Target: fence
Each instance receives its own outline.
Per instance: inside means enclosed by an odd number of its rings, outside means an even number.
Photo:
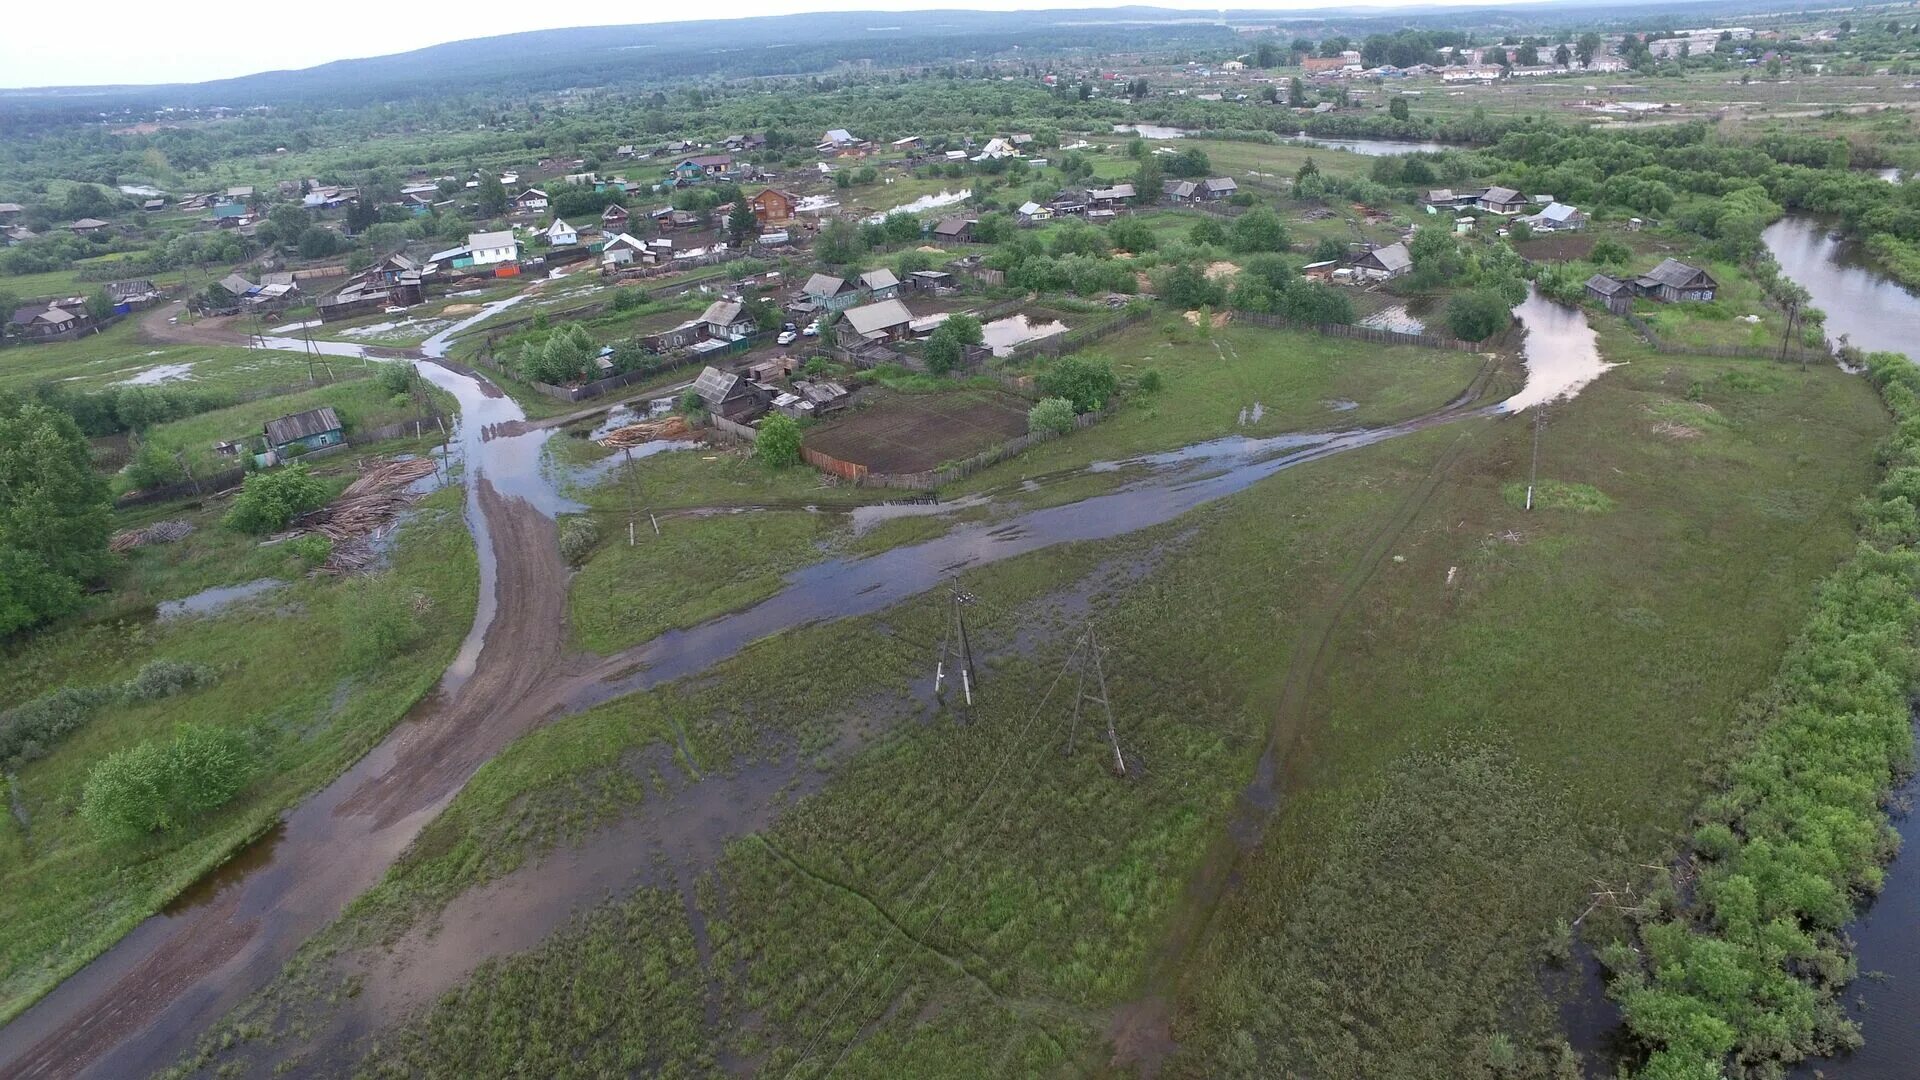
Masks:
[[[1699,346],[1679,345],[1663,341],[1647,322],[1629,311],[1619,313],[1655,351],[1660,354],[1720,358],[1783,360],[1798,363],[1828,363],[1833,358],[1831,353],[1794,346],[1781,349],[1731,345],[1713,345]]]
[[[803,447],[802,456],[809,464],[847,480],[858,486],[910,490],[930,490],[954,483],[976,472],[1012,458],[1034,446],[1061,437],[1060,432],[1036,431],[1009,440],[944,469],[902,474],[876,473],[869,471],[866,466],[836,458]],[[1110,410],[1075,416],[1073,428],[1077,430],[1090,426],[1111,414]]]
[[[1347,324],[1312,323],[1293,320],[1279,315],[1236,310],[1229,313],[1232,321],[1243,322],[1271,329],[1282,329],[1308,332],[1330,337],[1339,337],[1387,345],[1404,345],[1469,352],[1483,351],[1496,345],[1500,334],[1478,342],[1471,342],[1449,337],[1417,333],[1408,333]]]

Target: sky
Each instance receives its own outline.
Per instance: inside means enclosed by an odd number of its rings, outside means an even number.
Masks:
[[[529,3],[524,0],[467,0],[451,5],[434,2],[335,6],[280,2],[232,7],[154,6],[150,0],[83,0],[83,13],[58,4],[11,0],[6,32],[0,35],[0,87],[193,82],[271,70],[301,68],[340,59],[397,53],[444,42],[540,29],[848,10],[906,11],[930,8],[1004,10],[1118,6],[1121,0],[737,0],[707,8],[661,0],[619,5]],[[1413,5],[1419,0],[1244,0],[1238,7],[1270,9]],[[1218,0],[1135,0],[1153,6],[1218,11]]]

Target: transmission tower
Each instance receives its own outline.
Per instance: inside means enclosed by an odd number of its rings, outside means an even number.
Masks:
[[[1105,716],[1108,741],[1113,755],[1113,771],[1122,778],[1127,775],[1125,760],[1118,743],[1116,726],[1105,681],[1100,647],[1093,624],[1089,622],[1067,659],[1067,666],[1077,668],[1076,693],[1068,737],[1062,753],[1071,756],[1076,739],[1078,723],[1083,707],[1089,704],[1097,704]],[[1093,676],[1094,690],[1090,691],[1088,685],[1089,669]]]

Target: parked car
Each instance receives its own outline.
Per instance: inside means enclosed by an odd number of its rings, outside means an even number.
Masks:
[[[784,346],[792,344],[799,336],[798,332],[792,329],[785,329],[778,334],[776,340],[777,345]]]
[[[805,336],[812,337],[818,336],[821,328],[819,319],[815,319],[806,326],[803,332]]]

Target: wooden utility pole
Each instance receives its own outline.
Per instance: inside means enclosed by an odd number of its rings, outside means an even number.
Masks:
[[[964,614],[966,607],[974,603],[975,597],[971,594],[954,588],[950,593],[951,621],[947,637],[943,640],[935,671],[934,692],[937,699],[943,699],[943,688],[947,676],[946,661],[951,652],[955,657],[954,668],[959,677],[966,709],[973,705],[972,693],[976,679],[969,637]]]
[[[1525,509],[1529,511],[1533,508],[1535,490],[1537,483],[1537,471],[1539,452],[1540,434],[1547,408],[1543,402],[1535,413],[1529,481],[1526,492]]]

